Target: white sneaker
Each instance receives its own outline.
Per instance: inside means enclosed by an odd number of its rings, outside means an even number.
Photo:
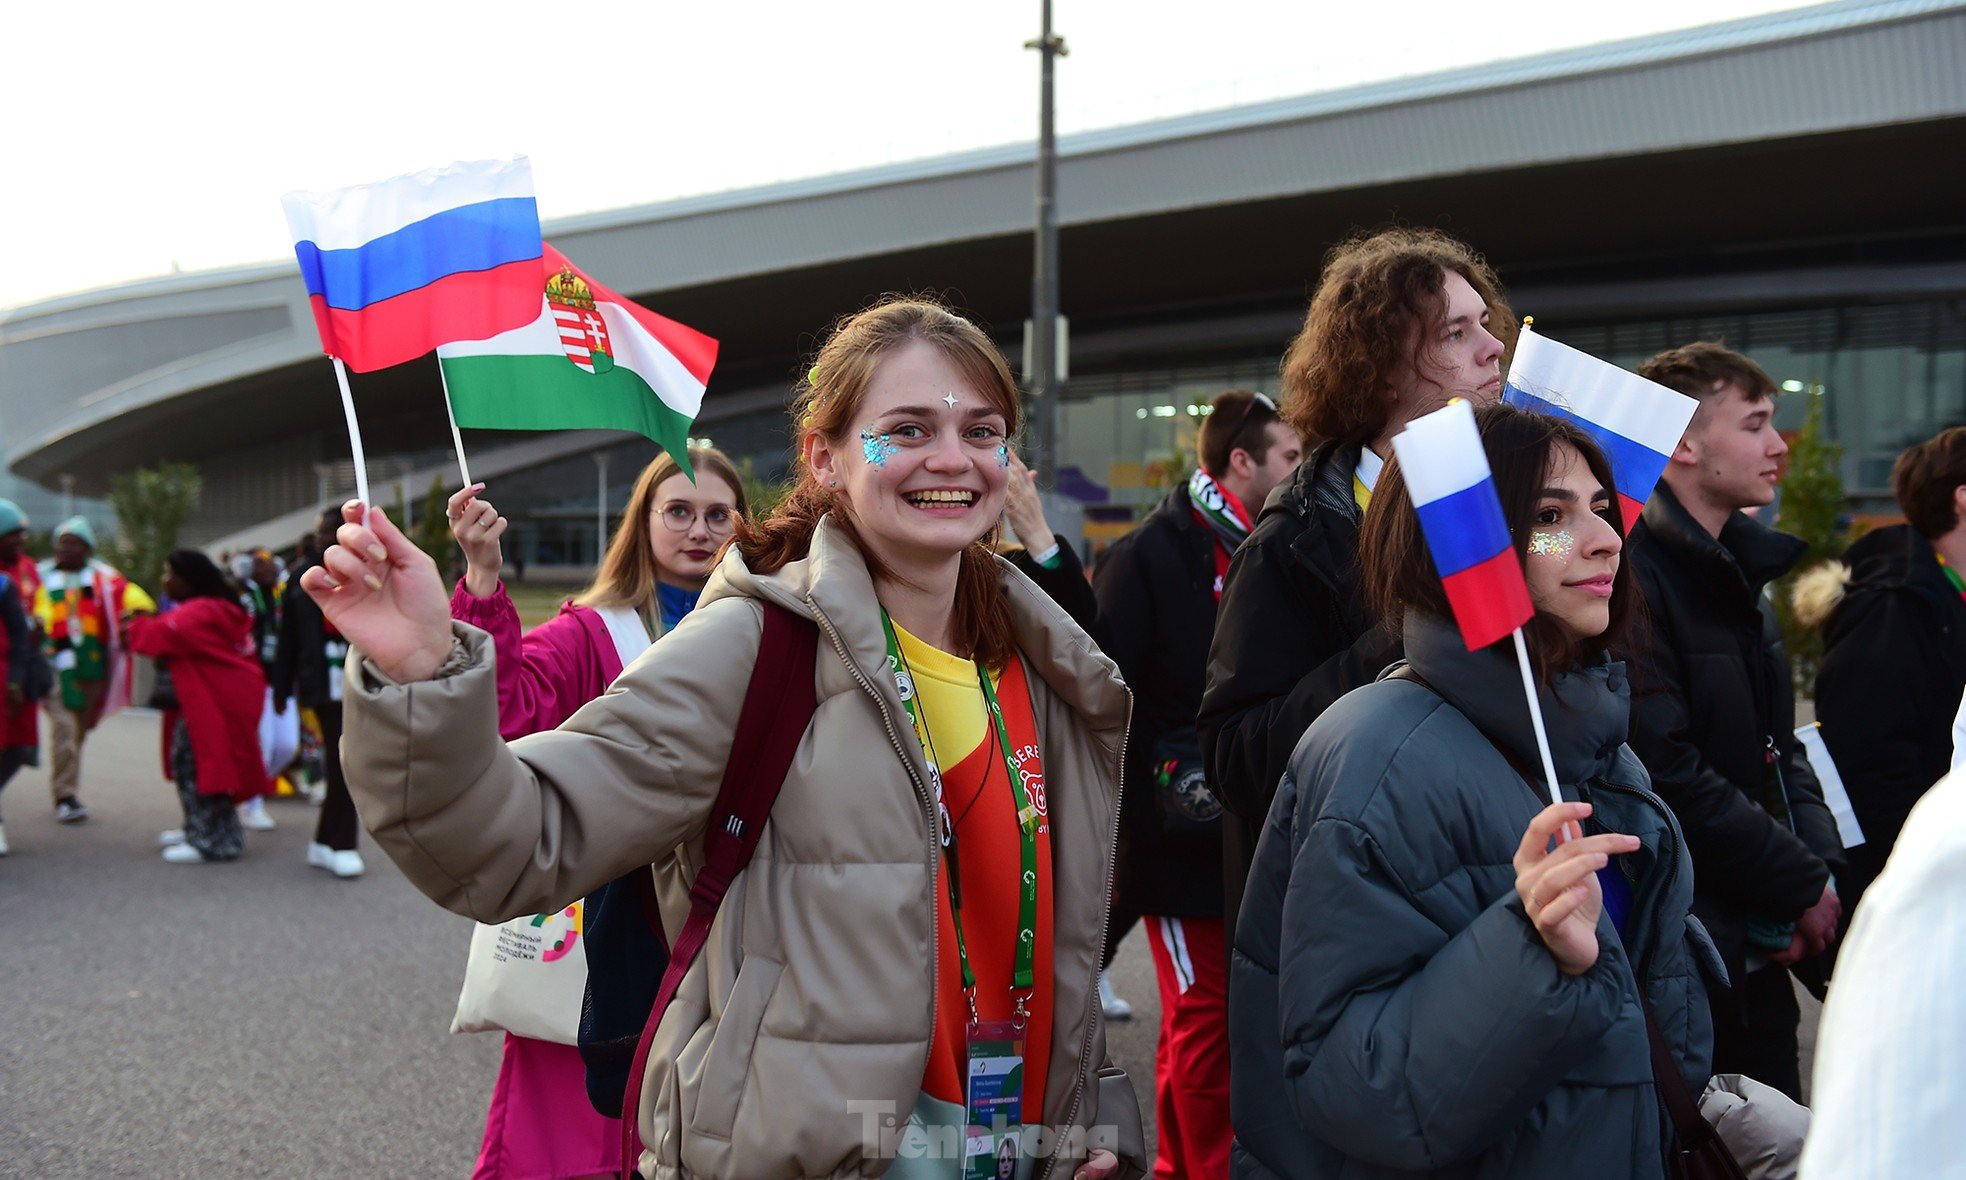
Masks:
[[[327,869],[331,867],[333,852],[328,846],[322,843],[309,841],[307,852],[307,862],[312,867]]]
[[[337,878],[348,879],[361,876],[366,869],[358,850],[331,851],[328,868]]]
[[[238,817],[243,827],[257,831],[271,831],[277,827],[275,820],[267,813],[263,797],[257,796],[237,808]]]
[[[205,864],[205,856],[194,847],[186,843],[178,843],[165,848],[162,852],[162,859],[168,863],[179,864]]]
[[[0,825],[0,857],[7,856],[10,850],[5,838],[4,827]]]
[[[1115,994],[1104,971],[1099,974],[1099,996],[1103,1013],[1108,1020],[1119,1022],[1131,1021],[1133,1014],[1132,1004]]]
[[[185,843],[185,834],[182,828],[177,829],[170,829],[160,832],[158,842],[161,847],[169,847]]]
[[[301,785],[300,792],[309,804],[318,807],[323,805],[327,789],[325,781],[313,783],[305,783]]]

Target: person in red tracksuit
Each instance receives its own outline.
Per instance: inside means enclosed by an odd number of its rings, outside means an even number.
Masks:
[[[243,833],[234,805],[264,792],[265,780],[258,742],[258,724],[266,686],[253,639],[251,618],[237,599],[237,592],[210,558],[195,550],[178,550],[167,556],[161,587],[175,606],[163,614],[131,618],[126,637],[131,650],[168,664],[179,707],[167,716],[170,766],[184,812],[184,842],[165,847],[162,858],[171,863],[201,863],[235,859],[243,849]]]
[[[1136,696],[1124,774],[1115,941],[1136,915],[1145,922],[1156,967],[1162,1014],[1156,1066],[1157,1178],[1220,1180],[1228,1176],[1231,1144],[1221,805],[1206,784],[1196,730],[1223,575],[1269,493],[1302,459],[1302,441],[1267,396],[1235,389],[1217,395],[1197,434],[1198,469],[1136,528],[1107,551],[1095,575],[1100,640]]]

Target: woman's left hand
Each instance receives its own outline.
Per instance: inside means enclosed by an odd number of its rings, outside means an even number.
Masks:
[[[1562,973],[1580,976],[1595,964],[1599,949],[1596,928],[1602,905],[1601,887],[1595,873],[1608,865],[1610,856],[1632,852],[1639,847],[1638,837],[1613,832],[1583,837],[1580,825],[1592,812],[1590,804],[1567,802],[1548,806],[1529,823],[1515,856],[1516,888],[1528,916]]]
[[[1103,1149],[1093,1151],[1086,1162],[1074,1174],[1074,1180],[1104,1180],[1118,1174],[1119,1162],[1114,1153]]]

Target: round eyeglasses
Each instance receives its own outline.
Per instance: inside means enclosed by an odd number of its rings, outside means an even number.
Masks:
[[[700,516],[707,531],[716,536],[727,536],[735,530],[736,510],[730,505],[711,505],[699,512],[686,503],[674,502],[660,508],[657,514],[666,528],[672,532],[687,533]]]

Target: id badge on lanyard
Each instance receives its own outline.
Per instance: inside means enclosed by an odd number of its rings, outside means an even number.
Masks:
[[[1020,1146],[1026,1025],[1020,1020],[984,1021],[973,1019],[967,1023],[966,1132],[964,1180],[1004,1180],[1015,1175]]]

